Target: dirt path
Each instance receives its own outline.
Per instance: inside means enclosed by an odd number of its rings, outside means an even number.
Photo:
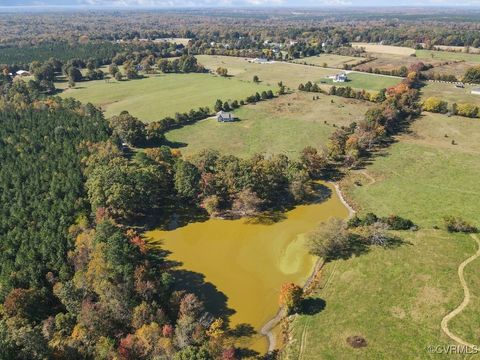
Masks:
[[[464,277],[464,269],[468,264],[476,259],[480,256],[480,241],[476,235],[472,234],[472,238],[477,242],[478,248],[476,253],[461,263],[458,268],[458,274],[464,293],[464,298],[462,302],[458,307],[448,314],[443,318],[441,323],[441,327],[444,333],[450,338],[461,345],[470,348],[474,348],[475,345],[467,342],[455,335],[449,330],[448,326],[448,322],[453,318],[464,310],[468,306],[471,297],[470,292]]]
[[[360,172],[360,173],[364,175],[364,176],[370,180],[370,183],[367,185],[374,185],[372,184],[376,183],[376,179],[372,176],[366,171],[365,170]]]
[[[273,330],[278,324],[286,315],[286,308],[281,308],[277,313],[275,317],[268,321],[260,330],[260,334],[267,337],[268,343],[268,352],[273,352],[276,348],[276,338]],[[339,198],[343,204],[348,210],[348,218],[351,218],[355,214],[355,210],[350,206],[344,198],[342,193],[337,183],[331,182],[334,187],[337,194]],[[318,272],[319,272],[325,263],[319,259],[312,273],[304,285],[304,289],[308,288]],[[304,345],[306,341],[306,335],[308,320],[304,327],[302,334],[302,340],[299,358],[303,352]],[[336,263],[334,269],[324,287],[327,286],[335,271]]]
[[[352,218],[355,213],[355,211],[345,199],[342,193],[338,184],[332,182],[331,184],[333,185],[338,196],[343,205],[348,209],[348,218]]]

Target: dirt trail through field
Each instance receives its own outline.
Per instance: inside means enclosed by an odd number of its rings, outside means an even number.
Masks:
[[[448,314],[442,319],[441,326],[442,329],[447,336],[459,344],[469,348],[474,348],[475,345],[467,342],[455,335],[449,330],[448,326],[448,322],[453,318],[463,311],[468,305],[471,297],[470,292],[464,277],[464,269],[468,264],[476,259],[480,256],[480,241],[476,235],[472,234],[472,238],[477,242],[478,248],[476,253],[461,263],[458,268],[458,274],[464,293],[464,298],[462,302],[458,307]]]

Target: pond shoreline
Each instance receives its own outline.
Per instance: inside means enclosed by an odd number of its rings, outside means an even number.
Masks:
[[[286,313],[286,307],[281,307],[278,311],[274,318],[270,319],[260,330],[260,334],[266,337],[268,342],[268,348],[267,353],[272,353],[276,348],[276,338],[273,330],[287,314]],[[318,274],[325,264],[325,261],[319,258],[316,263],[312,272],[308,278],[303,286],[304,293],[309,288]],[[334,182],[329,182],[334,188],[337,195],[342,203],[348,211],[348,219],[354,216],[356,212],[345,199],[338,183]]]

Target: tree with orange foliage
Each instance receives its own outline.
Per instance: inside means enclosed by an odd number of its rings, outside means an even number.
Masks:
[[[289,314],[295,311],[299,308],[303,295],[303,291],[301,287],[293,283],[286,283],[281,286],[279,301],[280,306],[285,306],[288,314]]]

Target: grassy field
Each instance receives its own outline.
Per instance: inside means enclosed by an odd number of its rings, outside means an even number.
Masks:
[[[237,57],[217,56],[201,55],[196,57],[200,63],[210,70],[214,71],[219,67],[223,67],[228,69],[228,73],[237,79],[248,81],[252,81],[253,76],[257,75],[263,83],[267,85],[276,86],[279,81],[283,81],[285,85],[295,90],[300,83],[304,83],[308,81],[318,81],[325,78],[326,76],[336,74],[336,70],[284,62],[278,62],[267,64],[259,64],[249,63],[246,59]]]
[[[181,149],[182,153],[190,155],[204,148],[214,148],[225,154],[232,154],[245,157],[257,152],[270,154],[275,153],[283,153],[295,158],[301,149],[307,145],[319,147],[325,145],[328,137],[335,129],[332,124],[338,126],[347,125],[352,121],[360,119],[371,104],[355,100],[320,95],[320,99],[314,101],[311,94],[303,93],[295,93],[272,100],[243,107],[235,112],[241,121],[233,123],[219,123],[213,118],[201,121],[195,124],[168,132],[166,136],[168,140],[189,145]]]
[[[478,159],[480,152],[480,122],[476,119],[471,119],[426,113],[413,127],[410,135],[401,137],[399,141],[378,157],[366,170],[377,181],[369,186],[370,180],[362,175],[364,186],[347,186],[349,196],[366,211],[373,211],[382,215],[396,214],[410,218],[422,226],[432,227],[442,225],[442,218],[447,215],[461,216],[470,221],[480,221],[478,217],[478,202],[474,199],[480,195],[480,185],[478,181],[480,174],[480,163]],[[458,145],[451,145],[453,139]]]
[[[166,116],[174,116],[176,112],[187,112],[193,108],[207,106],[212,109],[216,99],[229,100],[240,100],[250,95],[269,89],[267,85],[243,81],[232,78],[223,78],[207,74],[169,74],[153,76],[142,79],[118,82],[114,80],[107,82],[103,80],[78,83],[74,89],[69,89],[61,93],[61,97],[73,97],[85,103],[90,102],[101,107],[105,112],[107,117],[117,114],[124,110],[146,122],[158,120]]]
[[[364,48],[366,52],[371,53],[379,53],[397,55],[408,56],[415,53],[415,49],[406,47],[384,45],[369,43],[353,42],[352,45],[354,47],[360,47]]]
[[[435,48],[436,49],[447,51],[466,52],[465,49],[467,49],[463,46],[450,46],[440,45],[436,45]],[[468,50],[469,53],[473,53],[477,54],[480,53],[480,48],[469,47]]]
[[[348,77],[349,81],[342,83],[333,83],[333,80],[329,79],[324,80],[327,84],[331,84],[337,86],[349,86],[356,89],[363,89],[373,91],[378,91],[383,88],[387,88],[393,86],[397,84],[401,81],[401,78],[396,77],[382,76],[356,72],[348,73]]]
[[[458,61],[465,61],[473,63],[480,63],[480,54],[472,54],[460,52],[437,51],[429,50],[416,50],[416,54],[417,58],[422,59],[433,59],[437,60]]]
[[[381,70],[388,71],[399,69],[400,67],[405,66],[409,67],[410,65],[418,63],[419,61],[423,61],[424,63],[431,64],[435,66],[440,65],[441,61],[433,59],[424,59],[420,60],[416,57],[408,55],[399,55],[384,53],[368,53],[368,56],[374,58],[373,60],[355,67],[354,70],[365,71],[370,68],[375,69],[377,68]]]
[[[333,54],[320,54],[322,55],[309,57],[298,59],[293,60],[293,62],[303,64],[322,66],[325,64],[328,67],[343,69],[345,65],[351,65],[353,66],[364,60],[364,58],[357,57],[345,56]]]
[[[475,243],[467,236],[447,236],[441,231],[423,230],[404,237],[405,244],[395,249],[374,249],[368,253],[357,257],[328,264],[323,270],[321,287],[329,280],[327,286],[315,295],[325,302],[325,309],[314,315],[302,315],[293,322],[292,333],[294,340],[287,350],[286,359],[346,359],[437,359],[442,358],[465,359],[461,356],[427,353],[427,346],[432,345],[446,346],[453,343],[441,334],[440,323],[443,316],[460,303],[463,295],[456,272],[458,264],[475,251]],[[365,348],[354,349],[347,344],[346,339],[353,335],[363,336],[368,344]],[[471,271],[480,271],[480,264],[473,264]],[[478,313],[474,319],[479,320]]]
[[[440,327],[441,319],[463,301],[463,294],[457,274],[457,266],[476,251],[476,244],[468,235],[452,235],[443,230],[442,217],[446,215],[458,215],[480,226],[478,209],[480,166],[478,159],[480,152],[480,121],[427,113],[413,124],[410,134],[401,136],[395,144],[374,158],[371,164],[347,177],[341,184],[347,197],[362,213],[373,211],[380,215],[398,214],[410,218],[421,227],[418,232],[401,232],[404,243],[397,248],[385,249],[378,248],[360,256],[329,263],[324,270],[323,283],[329,279],[327,286],[315,295],[326,301],[325,309],[314,315],[301,315],[292,324],[294,338],[287,350],[287,359],[393,359],[466,358],[463,356],[427,353],[428,345],[446,345],[455,343],[443,334]],[[452,320],[449,326],[451,331],[471,343],[478,344],[480,315],[480,277],[480,260],[476,259],[465,269],[466,278],[472,293],[472,301],[465,311]],[[353,335],[364,336],[369,346],[354,350],[346,342],[346,338]],[[450,144],[453,138],[459,145]]]
[[[437,97],[450,103],[451,104],[455,102],[458,103],[480,103],[480,95],[475,95],[471,94],[471,90],[477,86],[465,85],[465,88],[457,88],[452,84],[444,83],[428,82],[426,86],[421,89],[421,94],[423,99],[430,97]]]

